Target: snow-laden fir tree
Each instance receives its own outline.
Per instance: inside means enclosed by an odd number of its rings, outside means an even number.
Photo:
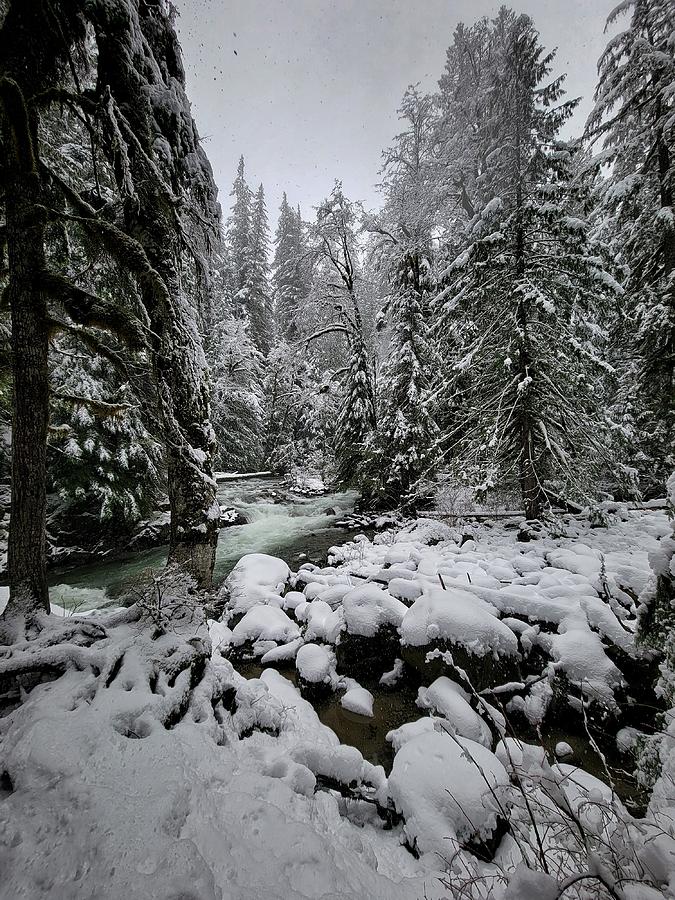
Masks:
[[[298,319],[301,314],[303,302],[309,293],[311,276],[303,224],[299,210],[294,210],[289,204],[285,192],[280,206],[278,223],[275,238],[275,250],[273,262],[273,286],[275,317],[276,324],[279,334],[288,341],[296,340],[299,331]]]
[[[233,199],[230,215],[226,223],[226,238],[232,270],[233,283],[232,312],[237,318],[245,318],[249,312],[250,271],[252,260],[252,213],[253,197],[245,177],[245,164],[243,154],[239,160],[237,172],[230,195]]]
[[[247,321],[223,314],[215,326],[212,339],[215,350],[211,356],[212,404],[212,414],[216,439],[216,463],[222,471],[255,471],[260,469],[262,463],[264,402],[262,388],[264,358],[249,336]]]
[[[71,342],[61,339],[55,349],[56,362],[51,373],[53,388],[52,436],[48,458],[50,485],[60,499],[56,519],[62,529],[76,531],[88,537],[123,533],[150,511],[160,492],[161,482],[161,445],[148,430],[143,420],[138,385],[134,391],[129,381],[122,381],[119,372],[103,357],[75,350]]]
[[[399,114],[406,127],[385,155],[383,171],[384,208],[379,215],[368,220],[365,225],[373,234],[372,260],[384,274],[386,295],[382,316],[389,329],[383,352],[384,362],[379,380],[377,430],[371,443],[368,490],[374,494],[372,500],[389,505],[410,505],[421,477],[432,478],[437,452],[434,445],[438,432],[431,410],[430,395],[432,356],[428,327],[429,301],[435,286],[432,269],[431,236],[437,216],[437,200],[435,171],[436,114],[432,98],[421,94],[416,87],[410,87],[404,96]]]
[[[248,277],[248,286],[247,301],[250,336],[259,351],[266,355],[269,351],[274,341],[272,299],[271,295],[269,254],[270,250],[270,237],[263,185],[261,183],[254,197],[251,219],[250,267]]]
[[[454,363],[452,375],[464,380],[464,419],[447,437],[447,453],[459,473],[483,492],[498,486],[518,485],[527,518],[539,517],[551,496],[587,500],[597,489],[597,477],[610,463],[603,410],[609,369],[603,357],[602,312],[621,290],[604,268],[600,249],[592,244],[574,184],[574,149],[558,140],[559,131],[576,104],[563,101],[562,77],[547,83],[554,54],[545,55],[530,19],[502,8],[490,31],[492,73],[485,95],[491,125],[478,152],[490,163],[477,185],[472,204],[477,211],[467,226],[468,243],[443,272],[445,287],[438,299],[443,328],[458,333],[463,355]]]
[[[642,474],[642,487],[649,493],[661,493],[675,462],[675,214],[673,208],[675,184],[675,0],[631,0],[618,6],[607,20],[610,26],[625,12],[630,17],[625,27],[610,41],[598,64],[599,80],[595,95],[596,103],[587,123],[587,136],[599,148],[595,163],[602,168],[599,191],[601,202],[600,236],[613,247],[621,263],[626,267],[627,321],[621,348],[623,409],[634,448],[635,464]]]

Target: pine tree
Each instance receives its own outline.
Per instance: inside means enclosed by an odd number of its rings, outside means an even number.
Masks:
[[[383,186],[386,201],[381,215],[367,221],[366,226],[375,236],[372,258],[385,275],[387,296],[382,313],[391,328],[384,350],[384,364],[378,390],[378,426],[369,463],[370,481],[379,502],[410,506],[421,476],[433,476],[435,456],[433,445],[439,433],[429,404],[432,352],[427,321],[434,282],[431,258],[431,236],[437,217],[437,183],[435,168],[436,114],[432,97],[421,95],[416,87],[409,87],[405,94],[398,114],[407,126],[385,153]]]
[[[149,432],[142,418],[138,400],[129,381],[122,381],[120,374],[107,360],[98,355],[73,351],[72,341],[60,339],[55,354],[59,358],[51,371],[51,379],[55,387],[51,426],[53,437],[50,443],[49,472],[51,486],[59,497],[60,507],[57,512],[57,521],[64,530],[82,529],[91,532],[91,517],[99,522],[98,535],[105,530],[119,535],[149,512],[160,491],[161,477],[161,445]]]
[[[251,338],[260,352],[267,356],[273,342],[273,314],[270,281],[269,247],[270,239],[263,185],[261,183],[254,199],[251,221],[250,269],[248,279],[247,304]]]
[[[216,350],[212,364],[212,402],[214,427],[216,438],[216,460],[219,467],[226,471],[255,471],[261,469],[263,450],[262,446],[264,405],[261,385],[263,377],[263,357],[248,334],[248,325],[244,320],[224,315],[215,326],[213,340]]]
[[[230,195],[234,200],[229,218],[226,224],[226,237],[232,268],[234,294],[232,300],[232,312],[236,318],[247,318],[249,311],[250,273],[252,262],[252,193],[245,179],[245,164],[243,154],[238,163],[237,174]]]
[[[421,477],[429,478],[433,474],[435,457],[434,443],[438,435],[438,428],[431,413],[429,401],[429,364],[431,353],[423,306],[433,286],[428,259],[411,254],[400,261],[395,278],[397,289],[389,301],[392,335],[380,383],[381,411],[378,417],[377,445],[379,450],[375,458],[380,484],[379,494],[382,498],[405,507],[415,503],[414,493]]]
[[[289,204],[284,192],[279,214],[279,218],[275,240],[275,252],[273,264],[273,278],[275,313],[277,327],[281,336],[290,341],[297,339],[299,313],[309,292],[309,280],[307,270],[307,249],[303,232],[303,226],[299,210],[295,211]]]
[[[574,109],[574,102],[561,103],[563,78],[545,84],[554,54],[544,55],[531,20],[502,9],[492,28],[492,73],[486,94],[491,125],[479,154],[491,162],[476,186],[473,205],[477,212],[466,231],[471,240],[444,271],[445,289],[442,293],[445,326],[459,333],[464,352],[453,366],[453,375],[465,380],[464,420],[448,437],[448,451],[464,476],[479,481],[481,490],[518,483],[527,518],[538,518],[551,495],[587,499],[596,487],[598,473],[610,464],[602,412],[608,368],[602,356],[601,312],[618,295],[619,287],[603,267],[600,249],[592,245],[574,188],[574,149],[558,141],[558,130]]]
[[[621,352],[623,363],[622,394],[625,414],[636,446],[635,461],[642,474],[642,484],[647,493],[659,493],[675,462],[675,217],[673,210],[675,187],[675,120],[673,116],[673,96],[675,92],[675,2],[671,0],[637,0],[618,6],[607,22],[611,25],[622,12],[630,12],[629,26],[610,41],[598,64],[599,80],[595,95],[596,105],[587,123],[587,137],[594,143],[602,139],[604,145],[595,162],[605,168],[600,183],[602,221],[599,234],[614,246],[620,262],[627,266],[627,327]]]

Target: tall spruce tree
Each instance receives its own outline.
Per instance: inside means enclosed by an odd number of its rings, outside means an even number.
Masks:
[[[275,251],[273,263],[273,281],[275,320],[280,335],[288,341],[293,341],[299,336],[298,319],[303,302],[309,293],[309,284],[307,255],[308,251],[304,237],[303,226],[299,210],[294,210],[289,204],[285,192],[279,211],[279,217],[275,239]]]
[[[248,278],[249,288],[247,296],[251,338],[260,352],[267,355],[273,343],[273,313],[270,283],[270,264],[269,260],[270,244],[269,230],[263,185],[261,183],[254,199],[251,220],[250,270]]]
[[[601,209],[600,236],[613,246],[620,262],[627,268],[626,293],[627,328],[623,330],[624,345],[621,350],[623,411],[631,432],[635,464],[642,474],[642,488],[649,494],[663,492],[663,484],[675,465],[675,220],[673,209],[675,190],[675,117],[672,110],[675,91],[675,2],[671,0],[637,0],[619,5],[609,18],[609,26],[624,12],[631,16],[626,28],[610,41],[598,64],[599,80],[595,95],[596,105],[587,123],[587,138],[602,146],[595,161],[604,171],[599,183]]]
[[[467,226],[468,243],[444,271],[445,290],[440,294],[445,328],[459,332],[463,355],[454,364],[452,376],[464,379],[464,420],[448,437],[448,454],[455,456],[457,468],[485,490],[498,486],[518,485],[527,518],[539,517],[552,494],[582,500],[592,495],[600,470],[610,464],[602,412],[608,368],[603,358],[600,323],[603,307],[619,294],[619,287],[603,267],[600,249],[591,243],[574,185],[574,149],[558,140],[558,131],[574,110],[575,101],[561,102],[563,76],[547,83],[554,54],[545,54],[531,20],[503,8],[489,30],[490,77],[486,79],[484,96],[490,125],[474,153],[490,162],[476,183],[472,204],[476,212]]]
[[[249,313],[249,300],[252,240],[252,194],[245,178],[245,164],[243,154],[239,160],[237,174],[230,195],[233,199],[231,213],[226,224],[226,237],[232,269],[233,283],[232,312],[236,318],[247,318]]]
[[[439,433],[429,403],[433,354],[429,337],[429,304],[435,285],[432,266],[431,237],[437,217],[437,183],[434,151],[436,140],[436,114],[432,98],[411,87],[405,93],[399,113],[406,127],[385,154],[383,187],[385,203],[381,214],[367,221],[366,226],[374,235],[373,260],[383,272],[386,282],[387,297],[382,312],[390,330],[378,391],[378,424],[368,468],[372,475],[367,479],[379,502],[411,506],[420,477],[432,477],[436,455],[433,445]]]

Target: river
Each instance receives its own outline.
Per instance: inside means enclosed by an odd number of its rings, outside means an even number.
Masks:
[[[307,497],[292,493],[282,479],[275,477],[259,477],[224,482],[219,485],[218,498],[221,505],[233,508],[246,519],[247,524],[223,527],[219,535],[214,576],[216,584],[223,580],[243,555],[254,552],[266,553],[282,558],[293,568],[305,561],[321,561],[331,546],[346,541],[354,534],[335,524],[347,513],[352,511],[358,495],[354,492],[343,492]],[[137,553],[121,559],[99,561],[82,566],[53,571],[50,576],[50,597],[52,602],[72,610],[83,610],[116,604],[143,571],[161,567],[166,559],[167,547]]]

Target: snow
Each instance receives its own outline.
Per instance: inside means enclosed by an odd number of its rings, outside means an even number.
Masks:
[[[248,610],[232,631],[231,642],[233,646],[239,646],[248,641],[272,641],[284,643],[296,640],[300,635],[299,627],[284,611],[276,607],[265,605],[256,605]]]
[[[373,709],[374,697],[369,691],[361,687],[354,687],[346,691],[340,699],[341,706],[345,709],[354,713],[369,717],[373,717]]]
[[[454,670],[419,688],[417,705],[431,713],[390,730],[386,737],[396,754],[389,779],[356,748],[343,745],[291,681],[272,668],[247,681],[223,657],[250,640],[265,666],[295,664],[302,691],[313,685],[344,691],[330,702],[360,716],[380,715],[379,699],[344,674],[337,674],[333,647],[347,621],[362,638],[374,638],[384,625],[399,629],[402,649],[442,642],[467,648],[472,654],[527,661],[536,648],[544,678],[525,691],[528,668],[504,678],[502,697],[523,691],[508,704],[539,724],[560,673],[607,706],[622,678],[604,648],[610,644],[635,655],[636,589],[650,585],[649,555],[669,567],[669,521],[662,510],[617,510],[608,529],[590,529],[582,519],[568,517],[559,534],[519,545],[512,528],[476,524],[460,548],[458,532],[428,519],[332,550],[331,566],[306,565],[294,576],[283,561],[263,555],[245,556],[228,580],[229,597],[223,622],[208,622],[213,655],[206,672],[222,687],[231,686],[234,700],[214,718],[208,689],[177,725],[167,731],[154,720],[150,710],[166,699],[147,690],[125,690],[132,668],[129,661],[109,689],[91,674],[73,672],[33,690],[19,709],[0,719],[0,771],[8,771],[15,789],[0,802],[0,867],[5,877],[0,896],[39,898],[55,896],[195,897],[217,900],[337,898],[406,898],[450,896],[438,882],[439,869],[459,844],[493,833],[499,810],[488,783],[512,815],[522,796],[509,785],[509,772],[526,779],[537,816],[558,824],[566,803],[594,833],[620,828],[628,814],[603,782],[567,763],[569,747],[556,745],[557,764],[549,765],[542,748],[503,735],[492,754],[491,715],[500,730],[500,713],[477,700]],[[668,780],[675,768],[670,745],[663,744],[664,779],[656,791],[650,813],[662,833],[673,813]],[[672,852],[654,835],[639,856],[670,878]],[[516,869],[507,897],[546,895],[549,884]],[[508,835],[494,860],[510,874],[522,860]],[[394,804],[405,819],[389,831],[384,829],[372,803]],[[110,644],[129,649],[139,637],[133,627],[110,629]],[[400,658],[382,678],[384,688],[394,685],[406,668]],[[624,728],[615,739],[623,751],[633,747],[638,732]],[[481,876],[491,870],[462,850],[462,861]],[[345,800],[325,789],[336,785],[370,800]],[[399,843],[415,844],[422,856],[416,861]],[[125,804],[110,804],[111,791],[125,795]],[[363,578],[386,580],[385,588]]]
[[[372,637],[385,625],[392,625],[396,627],[400,624],[407,610],[406,606],[387,591],[375,584],[367,584],[361,587],[356,588],[345,594],[342,600],[345,628],[349,634],[367,637]]]
[[[427,688],[423,687],[419,688],[417,702],[420,707],[434,710],[448,720],[449,726],[455,733],[479,743],[486,747],[491,747],[492,737],[489,729],[485,722],[469,704],[470,695],[458,684],[445,676],[440,676]]]
[[[480,744],[460,737],[454,738],[445,733],[429,731],[404,742],[396,754],[389,780],[389,790],[397,809],[405,816],[404,830],[410,842],[415,844],[422,853],[434,852],[442,859],[449,859],[453,852],[453,840],[462,842],[474,837],[488,838],[496,826],[498,809],[493,795],[508,784],[508,774],[495,755]]]
[[[335,656],[326,646],[312,643],[307,643],[300,648],[296,656],[296,665],[299,675],[308,683],[317,683],[330,682],[335,668]]]
[[[488,603],[465,591],[453,588],[448,590],[432,589],[414,602],[403,618],[400,628],[402,643],[413,646],[423,646],[433,641],[444,640],[461,645],[476,655],[512,656],[518,653],[517,639],[511,630],[498,619],[496,609]]]
[[[269,603],[281,605],[280,595],[290,575],[290,569],[285,561],[269,555],[260,553],[246,554],[236,563],[225,584],[230,596],[228,607],[230,614],[245,613],[255,605]]]

